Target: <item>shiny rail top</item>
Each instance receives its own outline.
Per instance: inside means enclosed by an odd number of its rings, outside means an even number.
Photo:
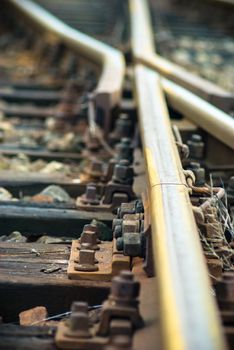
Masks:
[[[204,259],[194,218],[186,184],[177,150],[173,138],[167,109],[161,86],[160,78],[157,73],[139,63],[138,58],[153,52],[152,37],[149,24],[149,16],[146,1],[142,0],[130,0],[132,39],[132,47],[133,55],[136,59],[135,67],[137,99],[138,103],[141,129],[149,179],[150,201],[153,232],[153,246],[159,286],[160,312],[164,338],[165,349],[205,349],[225,349],[225,342],[221,331],[221,327],[215,303],[211,294],[207,268]]]

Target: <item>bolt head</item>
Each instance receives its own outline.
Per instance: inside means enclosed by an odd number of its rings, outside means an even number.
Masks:
[[[87,314],[83,312],[72,312],[70,317],[68,325],[69,325],[69,328],[66,335],[71,337],[84,338],[88,338],[92,335],[91,334],[89,330],[89,323],[88,314]]]
[[[119,276],[117,276],[112,279],[111,292],[111,298],[121,301],[130,301],[130,302],[134,300],[139,297],[140,286],[139,282],[134,280],[134,278],[133,274],[129,271],[122,271]]]
[[[73,301],[71,308],[71,312],[81,312],[87,314],[88,314],[88,306],[87,302],[83,302],[75,301],[74,303]]]
[[[89,231],[84,230],[80,238],[80,249],[85,249],[98,250],[101,248],[96,244],[98,243],[97,236],[95,232]]]
[[[95,252],[94,250],[82,249],[84,250],[80,250],[79,257],[79,264],[75,265],[75,270],[82,271],[88,271],[86,272],[97,271],[99,266],[95,265]]]

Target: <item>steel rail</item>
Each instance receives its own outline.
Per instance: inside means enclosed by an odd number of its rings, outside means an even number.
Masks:
[[[135,60],[140,63],[149,67],[155,70],[163,76],[185,88],[189,90],[212,104],[226,112],[229,112],[234,109],[234,94],[229,92],[215,84],[198,76],[175,64],[164,58],[156,53],[155,50],[149,50],[145,51],[138,47],[135,51]],[[151,44],[152,48],[155,47],[153,36],[151,32]],[[150,24],[150,16],[151,15],[147,14],[147,19]]]
[[[102,67],[101,77],[95,90],[95,100],[98,107],[102,108],[107,115],[110,111],[110,109],[120,103],[125,71],[125,63],[123,54],[119,51],[69,26],[54,16],[37,4],[29,0],[7,0],[7,2],[15,7],[15,9],[19,11],[43,29],[57,36],[70,47],[78,52],[83,56],[96,63]]]
[[[162,86],[174,108],[196,124],[203,128],[229,147],[233,148],[234,142],[234,134],[233,130],[234,126],[234,122],[233,118],[210,103],[199,97],[195,94],[180,86],[166,79],[162,79]],[[130,10],[132,15],[131,18],[132,27],[136,31],[132,32],[132,44],[134,55],[134,61],[140,63],[145,63],[145,58],[154,57],[154,48],[153,35],[150,24],[150,17],[148,8],[144,0],[139,2],[130,0],[131,7]],[[142,36],[142,43],[137,39]],[[147,41],[146,38],[150,38]],[[153,69],[153,66],[149,67]]]
[[[155,71],[136,62],[135,67],[135,75],[136,93],[138,104],[140,126],[147,167],[149,181],[151,218],[153,237],[153,246],[158,284],[160,311],[164,345],[165,349],[181,350],[186,349],[194,350],[201,349],[226,349],[225,341],[222,333],[216,305],[210,292],[210,282],[199,238],[186,183],[183,173],[181,164],[172,134],[169,117],[160,81],[160,77]],[[149,25],[147,11],[147,3],[143,0],[130,0],[133,57],[141,52],[142,56],[153,49],[152,44],[152,38]]]
[[[184,115],[195,124],[205,130],[226,145],[232,149],[234,149],[234,119],[224,112],[208,103],[199,97],[193,94],[184,88],[179,86],[168,80],[163,78],[161,81],[162,82],[162,86],[167,97],[170,105],[179,112]]]

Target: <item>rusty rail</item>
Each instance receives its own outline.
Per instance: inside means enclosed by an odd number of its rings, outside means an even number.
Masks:
[[[161,75],[168,79],[185,88],[200,97],[212,104],[228,113],[229,112],[234,109],[234,95],[226,90],[211,82],[202,78],[171,62],[156,53],[153,49],[145,51],[138,47],[135,51],[135,60],[140,63],[149,67],[157,71]],[[155,47],[152,32],[151,35],[151,48]],[[149,21],[149,27],[150,25],[150,16],[151,15],[147,14],[147,21]]]
[[[160,311],[165,349],[222,349],[226,348],[216,307],[210,291],[210,284],[190,201],[187,188],[178,154],[172,134],[168,113],[159,77],[157,73],[139,63],[139,55],[143,57],[153,51],[153,44],[148,18],[147,5],[144,0],[130,0],[132,39],[132,47],[133,55],[136,59],[135,70],[135,80],[141,131],[149,181],[151,216],[153,232],[153,245],[158,284],[160,307]]]
[[[121,52],[79,31],[72,28],[35,3],[29,0],[7,0],[7,2],[14,6],[19,11],[43,29],[55,35],[74,50],[78,51],[81,55],[96,63],[102,67],[101,77],[95,90],[95,100],[97,107],[101,108],[108,117],[111,109],[120,103],[125,70],[125,64],[123,56]]]

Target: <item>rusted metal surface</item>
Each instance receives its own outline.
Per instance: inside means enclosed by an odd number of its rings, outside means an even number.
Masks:
[[[139,310],[139,301],[138,301],[140,286],[139,282],[135,280],[133,274],[127,271],[122,271],[119,276],[114,277],[112,281],[110,294],[107,300],[103,303],[100,316],[100,319],[96,327],[90,327],[88,320],[87,310],[86,310],[78,305],[76,309],[72,308],[71,316],[67,322],[61,322],[59,325],[55,340],[58,347],[65,349],[103,349],[105,345],[115,343],[116,338],[121,336],[125,342],[123,342],[123,347],[131,346],[132,342],[132,335],[135,330],[143,326],[143,322]]]
[[[113,242],[103,242],[99,245],[100,249],[96,251],[92,250],[79,250],[79,244],[76,240],[72,242],[71,253],[68,268],[68,277],[73,280],[88,280],[97,281],[101,280],[106,281],[110,281],[113,276],[119,273],[123,269],[130,269],[130,259],[128,256],[124,256],[119,252],[115,252],[113,249]]]

